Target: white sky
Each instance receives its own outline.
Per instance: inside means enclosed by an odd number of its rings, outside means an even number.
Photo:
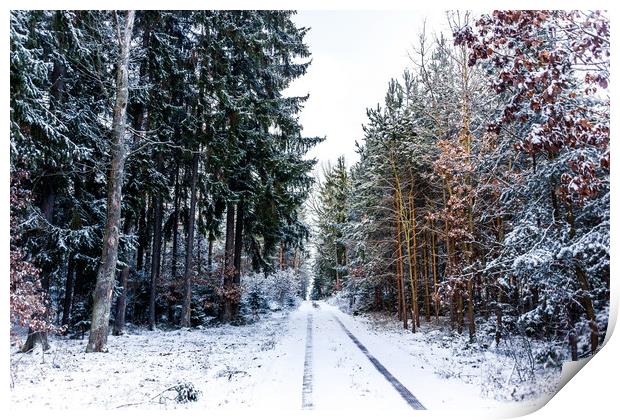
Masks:
[[[301,11],[292,18],[297,25],[311,28],[305,39],[312,54],[312,63],[306,75],[294,81],[286,94],[297,95],[311,94],[300,116],[305,136],[325,136],[326,140],[309,152],[308,156],[320,159],[317,168],[329,161],[334,162],[338,156],[344,155],[348,165],[356,161],[355,142],[363,137],[362,124],[367,122],[366,109],[383,103],[389,80],[394,77],[400,77],[404,69],[410,65],[408,54],[416,43],[426,17],[427,32],[435,31],[446,22],[442,11],[350,11],[332,11]]]

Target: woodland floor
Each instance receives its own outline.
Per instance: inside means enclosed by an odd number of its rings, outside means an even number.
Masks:
[[[396,320],[382,316],[353,317],[326,303],[303,302],[298,309],[271,313],[254,324],[242,326],[222,326],[199,329],[149,332],[141,329],[130,329],[125,336],[108,338],[109,353],[84,354],[86,339],[53,338],[49,352],[42,354],[39,346],[31,354],[19,354],[15,345],[11,349],[11,401],[14,408],[44,407],[51,408],[202,408],[301,409],[397,409],[410,410],[412,406],[398,389],[397,383],[427,409],[501,409],[501,415],[530,411],[543,404],[556,389],[560,370],[546,371],[527,383],[513,385],[514,366],[509,357],[496,351],[473,349],[466,342],[440,332],[415,334],[402,330]],[[197,401],[184,404],[174,402],[175,391],[162,392],[180,382],[190,382],[202,393]]]

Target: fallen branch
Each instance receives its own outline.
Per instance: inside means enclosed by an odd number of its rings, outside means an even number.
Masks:
[[[123,404],[114,408],[116,409],[126,407],[133,406],[150,403],[154,400],[159,397],[159,404],[163,404],[163,398],[168,400],[172,400],[172,398],[168,398],[164,397],[164,393],[171,391],[176,391],[177,395],[174,400],[180,403],[185,403],[191,401],[196,401],[200,395],[200,391],[196,389],[193,384],[189,383],[180,383],[176,385],[170,387],[162,391],[158,394],[148,400],[140,402]]]

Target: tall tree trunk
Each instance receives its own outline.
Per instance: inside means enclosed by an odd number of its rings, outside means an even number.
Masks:
[[[203,246],[202,247],[203,241],[203,236],[198,233],[197,238],[197,272],[199,276],[202,274],[203,266],[203,254],[202,250]],[[198,214],[200,214],[200,210],[198,210]]]
[[[406,308],[407,308],[405,292],[404,265],[402,247],[402,215],[401,200],[399,199],[397,193],[396,202],[396,220],[397,230],[396,228],[397,236],[396,240],[397,248],[397,255],[398,259],[397,261],[398,275],[400,279],[399,284],[399,310],[401,313],[400,317],[403,322],[403,328],[408,330],[408,316]]]
[[[446,252],[446,262],[444,272],[444,276],[448,281],[451,286],[450,297],[450,318],[452,330],[453,329],[457,328],[458,316],[458,295],[458,286],[452,276],[455,268],[454,257],[454,245],[450,237],[451,226],[448,214],[446,213],[444,221],[444,232]],[[444,179],[442,192],[443,208],[447,208],[448,201],[452,194],[450,186]]]
[[[121,291],[119,297],[117,298],[115,316],[113,330],[112,334],[116,336],[122,335],[124,330],[126,309],[128,281],[130,270],[130,266],[133,259],[132,251],[128,250],[128,254],[126,257],[126,266],[122,269],[120,277]],[[133,226],[133,222],[130,216],[128,215],[125,221],[124,232],[128,235],[132,235],[134,230]]]
[[[53,224],[53,218],[55,206],[55,202],[56,194],[53,179],[48,179],[44,188],[43,197],[40,207],[42,213],[45,219],[49,224]],[[20,351],[25,352],[31,351],[36,345],[39,341],[46,352],[49,348],[47,332],[43,331],[35,331],[29,327],[26,341]],[[43,272],[41,276],[41,291],[45,296],[49,296],[50,286],[49,276],[47,273]],[[48,317],[48,313],[41,315],[44,319]]]
[[[294,256],[294,270],[297,275],[299,274],[300,260],[299,251],[296,247],[295,249]]]
[[[432,260],[433,282],[433,297],[436,321],[439,321],[439,317],[440,303],[438,286],[437,267],[437,253],[436,246],[437,246],[435,238],[436,236],[434,230],[434,226],[431,218],[431,244]]]
[[[374,288],[374,310],[379,312],[382,308],[382,293],[381,286],[379,285],[375,285]]]
[[[117,299],[114,314],[114,320],[112,330],[112,336],[121,336],[124,332],[127,295],[128,280],[129,274],[130,269],[128,265],[122,269],[119,276],[119,283],[121,287],[121,291]]]
[[[569,347],[571,355],[571,360],[576,362],[579,358],[578,345],[578,335],[576,329],[576,325],[580,317],[579,313],[578,304],[570,300],[567,305],[568,316],[569,332],[568,339],[569,343]]]
[[[138,272],[143,270],[144,264],[144,257],[145,249],[147,245],[146,228],[146,204],[147,200],[145,198],[145,205],[141,208],[139,217],[138,226],[138,241],[137,254],[136,269]]]
[[[341,287],[340,272],[339,270],[340,266],[338,254],[338,245],[336,242],[335,249],[335,256],[336,266],[335,271],[336,277],[334,289],[337,291],[341,290],[342,286]]]
[[[399,222],[397,219],[396,222],[397,226],[395,230],[396,266],[396,277],[397,299],[397,303],[398,319],[401,320],[403,319],[403,305],[401,292],[403,280],[402,275],[402,252],[400,240],[400,235]]]
[[[411,261],[413,272],[413,278],[412,287],[415,288],[415,293],[412,294],[412,307],[414,318],[415,326],[420,327],[418,298],[418,283],[417,260],[417,242],[416,219],[416,215],[415,202],[412,194],[410,191],[409,199],[411,222],[411,230],[412,228],[411,237],[413,242],[412,251],[412,261]],[[413,190],[413,183],[412,188]]]
[[[118,254],[119,228],[121,211],[122,189],[126,156],[125,144],[126,112],[128,97],[128,78],[130,49],[135,13],[127,10],[123,29],[118,28],[120,49],[117,64],[116,99],[114,108],[112,126],[111,165],[108,177],[108,187],[107,212],[102,254],[95,290],[93,294],[93,306],[89,339],[86,352],[100,352],[106,350],[108,331],[111,299],[115,278],[115,272]]]
[[[501,298],[499,292],[498,294],[498,298],[496,304],[495,312],[496,318],[496,324],[495,337],[496,345],[499,345],[500,341],[502,337],[502,319]]]
[[[244,208],[244,201],[242,197],[237,204],[234,252],[234,267],[233,286],[236,290],[240,290],[241,261],[243,246],[243,230]],[[239,307],[238,294],[234,293],[234,298],[231,303],[232,313],[233,320],[238,317]]]
[[[147,199],[148,207],[146,213],[145,238],[144,258],[144,262],[145,274],[148,274],[150,279],[152,264],[152,230],[154,223],[153,221],[154,217],[155,199],[152,195]]]
[[[192,266],[195,224],[195,215],[197,196],[197,184],[199,160],[199,153],[194,153],[192,164],[191,191],[190,208],[188,219],[188,232],[187,239],[186,260],[184,276],[184,286],[181,323],[182,327],[191,327],[191,272]]]
[[[417,300],[415,283],[414,270],[415,265],[411,241],[411,227],[410,220],[408,220],[406,213],[405,205],[400,184],[400,180],[396,172],[394,170],[397,196],[399,204],[399,216],[401,220],[401,224],[405,236],[404,240],[407,252],[408,268],[408,273],[411,290],[411,298],[412,304],[411,308],[412,330],[415,334],[416,328],[415,316],[416,300]],[[407,307],[405,298],[403,300],[405,311]]]
[[[165,223],[162,227],[162,232],[161,250],[160,254],[161,256],[159,266],[159,271],[158,273],[161,278],[161,273],[167,265],[168,248],[168,244],[166,232],[164,229]],[[161,214],[164,215],[165,213],[164,209],[163,200],[162,201],[162,205]]]
[[[469,335],[470,341],[475,341],[475,329],[474,306],[474,297],[473,278],[473,274],[469,274],[467,282],[468,300],[468,315]]]
[[[591,297],[589,296],[590,286],[585,273],[579,266],[576,266],[575,270],[579,285],[582,292],[581,302],[588,320],[590,331],[590,338],[591,350],[592,356],[596,351],[599,344],[599,332]]]
[[[223,276],[223,290],[224,294],[223,299],[223,307],[221,311],[220,318],[222,321],[227,322],[231,321],[233,314],[233,309],[231,305],[231,300],[227,297],[232,291],[234,280],[234,242],[235,210],[235,206],[232,202],[228,202],[227,209],[226,234],[224,255]]]
[[[58,105],[63,103],[65,89],[66,67],[64,63],[60,60],[55,60],[50,80],[52,82],[50,90],[50,96],[54,99],[50,103],[50,110],[54,111]]]
[[[423,239],[422,249],[423,263],[423,273],[425,293],[424,297],[425,313],[426,322],[431,322],[430,297],[429,279],[428,260],[428,246],[427,233],[424,231],[422,235]]]
[[[61,324],[69,326],[70,318],[71,306],[73,295],[74,280],[75,268],[74,253],[70,253],[68,259],[67,269],[67,273],[65,285],[65,292],[63,306],[63,314]]]
[[[590,330],[590,335],[591,353],[594,354],[598,348],[599,340],[599,330],[595,315],[592,298],[590,296],[590,285],[585,273],[577,262],[575,265],[575,273],[579,287],[578,291],[580,296],[581,306],[582,306],[589,324]],[[572,203],[568,203],[567,208],[567,213],[566,217],[569,224],[569,238],[573,239],[576,233]]]
[[[208,247],[207,264],[209,273],[212,273],[213,269],[213,244],[215,240],[214,236],[210,231],[209,233]]]
[[[178,230],[179,218],[180,196],[180,185],[179,180],[180,166],[178,162],[176,164],[175,184],[174,191],[174,210],[172,224],[172,253],[171,266],[172,276],[173,282],[176,278],[177,272],[178,259]]]
[[[160,275],[161,259],[162,225],[163,201],[161,194],[157,193],[154,197],[153,203],[154,211],[154,228],[152,246],[152,255],[151,264],[150,285],[149,308],[148,326],[151,331],[155,329],[156,323],[156,309],[157,289],[158,279]],[[158,162],[157,167],[158,172],[163,171],[163,156],[159,152],[157,159]]]
[[[240,284],[241,265],[243,230],[244,204],[243,198],[241,198],[237,204],[236,215],[236,220],[234,252],[234,266],[235,270],[234,275],[234,282],[236,285]]]
[[[464,324],[464,309],[463,294],[462,287],[459,283],[456,290],[456,304],[457,312],[456,310],[457,320],[457,332],[462,335]]]

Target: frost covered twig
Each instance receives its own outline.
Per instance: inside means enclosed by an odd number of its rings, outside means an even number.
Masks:
[[[184,383],[179,383],[164,390],[148,400],[140,402],[123,404],[116,407],[116,409],[126,407],[150,403],[159,397],[159,403],[162,404],[165,399],[169,400],[173,399],[164,396],[165,393],[171,391],[176,391],[177,394],[174,400],[179,403],[185,403],[193,401],[197,401],[201,393],[198,389],[196,389],[192,383],[188,382]]]

